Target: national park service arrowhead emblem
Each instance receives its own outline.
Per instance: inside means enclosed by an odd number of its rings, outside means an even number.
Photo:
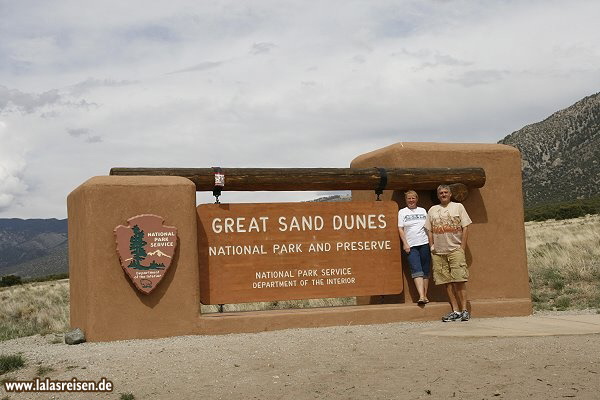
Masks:
[[[116,237],[117,249],[122,268],[138,290],[145,294],[152,292],[163,278],[172,263],[177,244],[177,228],[163,225],[164,218],[150,214],[143,214],[128,219],[129,226],[120,225],[115,228],[114,232]]]

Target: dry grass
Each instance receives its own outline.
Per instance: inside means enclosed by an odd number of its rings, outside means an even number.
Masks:
[[[525,223],[527,246],[529,275],[533,302],[536,309],[555,309],[559,310],[593,308],[600,309],[600,215],[589,216],[559,221],[552,220],[540,222],[529,222]]]
[[[0,340],[37,334],[46,334],[54,332],[66,332],[69,327],[69,291],[68,280],[26,284],[0,289]]]

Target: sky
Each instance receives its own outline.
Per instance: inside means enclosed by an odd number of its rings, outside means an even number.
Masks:
[[[66,195],[92,176],[108,175],[111,167],[335,167],[346,168],[356,156],[399,142],[449,142],[494,143],[526,125],[537,122],[585,97],[600,91],[600,1],[505,0],[471,1],[437,0],[371,1],[250,1],[160,1],[0,0],[0,218],[67,218]],[[329,194],[311,192],[224,192],[221,202],[301,201]],[[212,193],[199,192],[198,202],[213,203]]]

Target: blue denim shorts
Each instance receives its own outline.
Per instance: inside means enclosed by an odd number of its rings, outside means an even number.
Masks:
[[[411,277],[414,278],[420,277],[429,278],[431,266],[431,255],[430,251],[429,244],[425,244],[423,245],[411,247],[410,251],[407,256],[408,261],[411,271]]]

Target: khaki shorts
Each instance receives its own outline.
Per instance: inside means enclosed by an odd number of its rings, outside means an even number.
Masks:
[[[466,262],[464,250],[460,248],[448,254],[438,255],[432,253],[433,271],[433,277],[436,285],[444,284],[452,282],[467,282],[469,275],[468,267]]]

